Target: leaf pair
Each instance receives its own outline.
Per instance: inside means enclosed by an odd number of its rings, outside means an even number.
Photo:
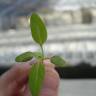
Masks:
[[[15,61],[18,62],[26,62],[32,59],[33,57],[37,59],[41,59],[42,58],[42,54],[39,52],[26,52],[16,57]],[[50,58],[51,62],[57,66],[58,67],[65,67],[63,66],[67,63],[62,59],[64,58],[60,58],[62,57],[55,55],[57,56],[54,56]]]

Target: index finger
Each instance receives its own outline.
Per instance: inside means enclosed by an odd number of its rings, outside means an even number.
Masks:
[[[26,64],[22,64],[21,66],[21,64],[19,65],[17,64],[14,66],[0,77],[0,85],[1,83],[3,87],[4,84],[6,87],[9,83],[10,84],[20,78],[24,76],[25,75],[27,77],[30,67],[30,66],[27,62]]]

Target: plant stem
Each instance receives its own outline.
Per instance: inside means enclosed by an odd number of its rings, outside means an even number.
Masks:
[[[44,52],[43,47],[44,46],[40,45],[42,54],[42,61],[44,58]]]

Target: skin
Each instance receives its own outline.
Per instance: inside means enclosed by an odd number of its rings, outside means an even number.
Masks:
[[[10,70],[3,74],[0,78],[0,96],[31,96],[30,91],[29,91],[27,82],[28,80],[28,74],[31,66],[30,63],[32,64],[32,62],[28,62],[24,64],[19,65],[21,64],[17,64],[13,66]],[[45,72],[45,77],[42,88],[40,94],[40,96],[58,96],[58,92],[59,82],[59,79],[60,81],[58,73],[55,71],[53,63],[52,65],[49,60],[45,60],[44,62],[45,66],[46,74]]]

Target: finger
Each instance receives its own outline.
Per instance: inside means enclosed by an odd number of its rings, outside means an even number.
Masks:
[[[60,79],[58,73],[54,70],[56,69],[50,68],[46,68],[46,73],[44,82],[43,87],[41,91],[41,96],[57,96],[58,94],[59,81]]]
[[[58,90],[59,82],[60,78],[59,75],[55,69],[55,65],[51,63],[50,64],[50,60],[45,60],[45,65],[46,63],[45,69],[46,71],[45,80],[44,84],[45,82],[45,86],[47,83],[47,87],[50,86],[48,87],[55,89],[53,88],[57,88]],[[52,82],[51,83],[53,84],[50,84],[50,81],[54,81]],[[49,65],[48,66],[48,64],[49,64]],[[49,79],[49,80],[48,81],[48,79]]]
[[[16,65],[13,67],[7,72],[3,74],[0,78],[0,83],[1,85],[6,87],[7,86],[11,84],[13,83],[11,82],[13,82],[24,76],[24,75],[27,76],[30,68],[30,65],[28,64],[17,65],[19,64]]]
[[[55,68],[55,65],[52,63],[51,63],[49,59],[45,59],[43,62],[46,66],[44,67],[50,67]]]
[[[20,78],[20,79],[13,82],[13,83],[6,87],[4,91],[5,91],[5,95],[4,96],[21,96],[20,93],[21,95],[21,91],[23,87],[27,84],[27,79],[25,75],[24,77]],[[18,94],[19,95],[17,95],[17,94]]]

